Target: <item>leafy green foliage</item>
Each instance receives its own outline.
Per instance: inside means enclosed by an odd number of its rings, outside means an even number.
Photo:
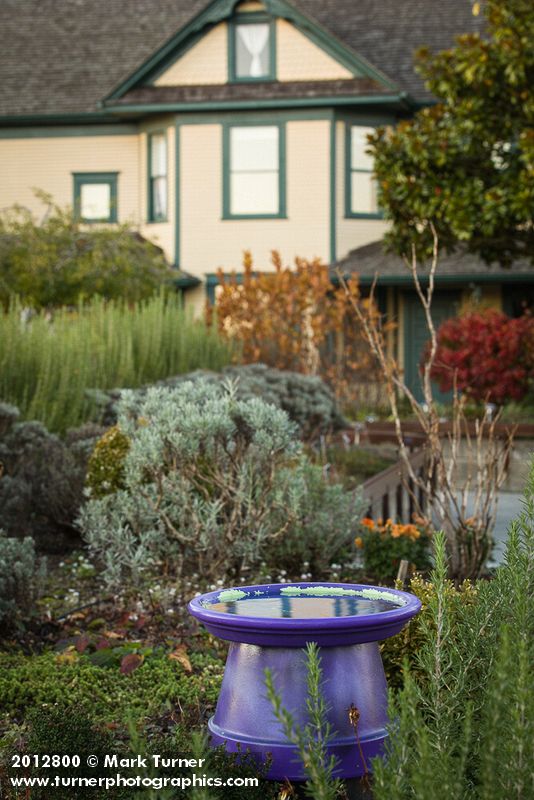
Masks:
[[[336,757],[328,754],[328,745],[334,732],[327,720],[328,709],[321,691],[322,669],[321,671],[319,648],[315,643],[308,643],[306,648],[307,664],[307,696],[306,705],[310,722],[304,727],[297,726],[292,715],[283,705],[282,699],[275,686],[271,671],[266,669],[266,682],[267,694],[275,715],[282,727],[286,738],[296,746],[305,772],[308,778],[306,785],[306,793],[315,800],[335,800],[341,787],[340,781],[333,777],[336,764]]]
[[[103,766],[106,754],[116,752],[112,733],[102,725],[96,726],[88,715],[77,709],[60,704],[56,706],[45,706],[30,713],[27,720],[29,732],[25,742],[24,751],[41,757],[51,754],[66,756],[80,756],[80,763],[79,767],[65,766],[55,767],[49,771],[62,778],[83,777],[90,778],[104,776],[110,773]],[[71,800],[79,789],[68,787],[56,787],[53,793],[56,800]],[[95,788],[90,791],[96,799],[101,800],[111,795],[104,787]],[[50,796],[50,788],[32,790],[32,797],[45,799]],[[99,766],[91,768],[87,766],[86,760],[88,755],[97,756]],[[44,769],[34,767],[26,771],[31,776],[43,776]],[[113,799],[127,798],[127,793],[124,789],[111,793]],[[20,774],[20,770],[11,770],[11,775]]]
[[[164,562],[173,569],[187,569],[207,577],[238,577],[244,567],[256,564],[278,542],[293,543],[298,556],[304,543],[320,557],[320,546],[338,549],[347,542],[356,510],[355,499],[335,488],[321,485],[321,469],[311,466],[301,452],[296,427],[282,410],[255,398],[243,400],[237,398],[234,385],[198,381],[181,383],[176,389],[151,388],[140,401],[136,394],[124,392],[119,409],[119,428],[130,444],[124,459],[123,487],[113,494],[90,500],[81,511],[80,523],[89,546],[104,561],[106,579],[117,586],[121,579],[136,579],[148,566]],[[336,512],[340,519],[332,525]]]
[[[165,281],[170,282],[172,274],[160,249],[129,230],[127,225],[93,226],[89,229],[75,220],[70,209],[61,209],[46,193],[36,192],[45,207],[42,219],[38,220],[27,209],[16,205],[0,214],[0,304],[8,306],[11,294],[19,296],[25,305],[36,309],[78,304],[80,298],[86,299],[97,295],[107,298],[135,302],[149,297]]]
[[[356,446],[345,447],[340,445],[334,445],[327,448],[324,461],[329,464],[335,476],[339,478],[347,489],[354,489],[361,485],[366,479],[375,475],[391,466],[395,463],[395,459],[366,447]]]
[[[116,424],[109,429],[96,443],[89,460],[86,481],[86,485],[92,497],[97,499],[124,488],[124,464],[130,445],[128,439]]]
[[[363,509],[363,502],[360,494],[346,490],[341,483],[333,483],[325,479],[321,469],[304,461],[289,477],[293,484],[293,491],[301,496],[301,511],[288,527],[283,536],[274,539],[265,550],[264,559],[271,572],[284,569],[289,575],[300,576],[305,563],[307,571],[317,579],[325,576],[333,563],[347,563],[354,554],[353,544],[355,525]]]
[[[448,582],[444,537],[436,536],[436,564],[426,613],[420,623],[423,637],[415,659],[415,672],[406,665],[403,690],[392,701],[391,714],[394,721],[387,760],[374,762],[375,776],[374,792],[377,800],[403,800],[414,797],[425,800],[467,796],[487,800],[493,797],[526,797],[531,793],[534,762],[531,744],[534,731],[534,700],[531,690],[531,666],[534,655],[534,472],[526,496],[525,511],[512,526],[505,562],[492,581],[479,581],[474,603],[451,602],[451,588]]]
[[[360,526],[360,534],[355,541],[356,546],[363,550],[366,572],[376,580],[381,581],[391,580],[397,572],[401,560],[405,560],[414,565],[419,570],[427,570],[430,566],[431,544],[431,533],[428,524],[423,520],[418,524],[409,524],[395,523],[390,519],[385,521],[379,520],[375,523],[372,519],[364,518]]]
[[[1,714],[24,720],[29,711],[40,709],[43,704],[60,704],[79,709],[96,721],[122,724],[128,717],[134,721],[142,720],[179,704],[183,711],[198,714],[198,708],[215,705],[222,676],[222,664],[208,654],[192,653],[190,657],[193,668],[193,673],[187,672],[183,666],[163,653],[156,653],[151,657],[146,657],[141,665],[128,675],[121,674],[118,661],[111,652],[107,668],[94,663],[89,656],[78,654],[75,650],[62,653],[48,653],[30,656],[3,654],[0,659],[0,708]]]
[[[231,360],[232,350],[215,331],[183,309],[179,297],[161,294],[143,303],[129,305],[122,301],[107,303],[98,298],[74,311],[62,310],[55,312],[52,319],[42,313],[24,322],[20,302],[11,303],[9,311],[0,315],[0,398],[19,407],[24,419],[39,419],[52,431],[61,433],[88,420],[96,414],[98,393],[89,390],[108,390],[116,386],[134,387],[198,368],[219,369]]]
[[[418,663],[418,654],[425,644],[427,630],[433,626],[431,607],[436,588],[432,582],[424,580],[420,575],[416,575],[410,580],[409,591],[417,596],[422,604],[421,612],[409,621],[400,633],[384,641],[381,645],[382,659],[389,688],[398,689],[403,686],[403,667],[406,662],[409,666],[411,675],[421,682],[426,679]],[[446,612],[451,621],[453,631],[463,608],[472,606],[477,600],[477,586],[466,580],[457,590],[452,581],[448,580],[444,584],[442,590],[446,605]]]
[[[534,259],[534,229],[532,225],[532,209],[534,205],[534,102],[532,88],[534,69],[534,7],[530,0],[488,0],[484,5],[486,24],[484,35],[459,36],[455,47],[437,54],[424,50],[419,53],[420,70],[430,89],[441,102],[417,113],[411,122],[403,122],[394,130],[379,129],[371,142],[379,188],[379,203],[394,226],[386,236],[390,246],[402,254],[409,253],[413,244],[422,256],[430,254],[434,242],[428,220],[435,226],[441,247],[451,250],[460,243],[489,263],[497,259],[504,267],[521,257]]]
[[[22,539],[8,538],[0,529],[0,627],[12,626],[31,613],[33,605],[39,595],[45,575],[46,567],[44,562],[36,557],[33,540],[29,537]]]

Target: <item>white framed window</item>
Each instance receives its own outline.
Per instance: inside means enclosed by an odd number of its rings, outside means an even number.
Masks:
[[[148,162],[149,166],[148,175],[149,194],[148,201],[148,219],[152,222],[166,221],[168,213],[168,171],[167,138],[165,133],[159,132],[148,135]]]
[[[285,140],[283,125],[263,125],[261,126],[227,126],[224,130],[223,217],[276,217],[285,215]]]
[[[74,173],[74,207],[76,216],[81,222],[90,223],[106,222],[111,223],[117,221],[117,173]]]
[[[266,79],[271,77],[271,43],[270,38],[272,34],[270,22],[239,22],[235,23],[233,31],[234,39],[234,80],[251,80]]]
[[[377,188],[373,173],[373,158],[366,151],[369,146],[367,139],[368,135],[373,134],[375,129],[369,126],[351,125],[348,129],[348,135],[346,140],[347,156],[346,185],[346,216],[376,217],[380,216],[377,200]]]

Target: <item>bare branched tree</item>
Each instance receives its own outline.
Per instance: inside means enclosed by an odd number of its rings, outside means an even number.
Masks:
[[[486,404],[483,413],[470,424],[466,416],[466,396],[460,394],[454,381],[451,424],[445,429],[435,400],[432,374],[438,350],[437,332],[432,316],[432,305],[438,261],[438,238],[434,227],[430,224],[434,243],[427,288],[423,288],[414,247],[410,259],[405,259],[423,309],[429,340],[421,369],[422,403],[405,382],[403,371],[395,358],[388,354],[382,318],[374,312],[375,302],[376,276],[367,302],[351,297],[351,304],[373,354],[382,370],[385,387],[394,422],[400,457],[403,467],[401,473],[404,486],[411,496],[418,516],[425,517],[444,530],[447,538],[452,576],[458,580],[480,576],[491,552],[499,490],[505,479],[514,433],[512,428],[503,436],[498,436],[498,424],[501,413]],[[409,450],[404,440],[399,402],[406,399],[426,438],[427,468],[419,475],[412,467]],[[339,280],[349,292],[343,275],[338,271]]]

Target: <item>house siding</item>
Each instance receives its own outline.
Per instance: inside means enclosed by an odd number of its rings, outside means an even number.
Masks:
[[[227,36],[228,28],[226,23],[220,23],[205,35],[167,70],[154,80],[154,86],[198,85],[227,83],[228,78],[228,55]]]
[[[193,125],[181,124],[180,129],[180,212],[181,250],[180,265],[184,270],[200,277],[221,267],[225,270],[241,270],[243,250],[250,250],[258,269],[269,269],[271,249],[279,250],[285,262],[289,262],[296,256],[311,258],[316,256],[327,262],[329,253],[329,122],[325,120],[303,120],[286,122],[286,145],[287,151],[286,179],[287,219],[222,220],[222,128],[220,124]]]
[[[352,73],[311,41],[289,22],[279,19],[277,23],[277,78],[282,81],[350,79],[354,77]]]
[[[118,221],[137,227],[140,219],[140,196],[139,137],[135,135],[87,136],[21,139],[0,139],[0,161],[2,178],[0,182],[0,208],[5,208],[17,203],[23,205],[38,216],[43,213],[43,205],[33,192],[34,188],[41,189],[52,195],[54,202],[61,206],[73,206],[73,173],[118,173]]]

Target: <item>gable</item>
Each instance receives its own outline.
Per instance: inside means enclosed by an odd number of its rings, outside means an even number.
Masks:
[[[201,85],[226,83],[228,78],[228,49],[227,45],[228,27],[226,23],[220,23],[203,35],[198,42],[191,47],[168,68],[153,81],[154,86]]]
[[[277,19],[275,32],[276,44],[275,48],[276,60],[275,74],[278,81],[311,81],[352,79],[358,72],[350,70],[312,41],[291,23],[282,19]],[[228,82],[229,68],[229,49],[228,36],[232,35],[230,24],[221,22],[208,30],[188,49],[151,81],[151,85],[159,87],[168,86],[222,84]]]
[[[351,71],[341,64],[302,33],[292,24],[285,20],[279,19],[276,26],[277,32],[277,78],[282,81],[333,80],[352,79],[357,72]]]

